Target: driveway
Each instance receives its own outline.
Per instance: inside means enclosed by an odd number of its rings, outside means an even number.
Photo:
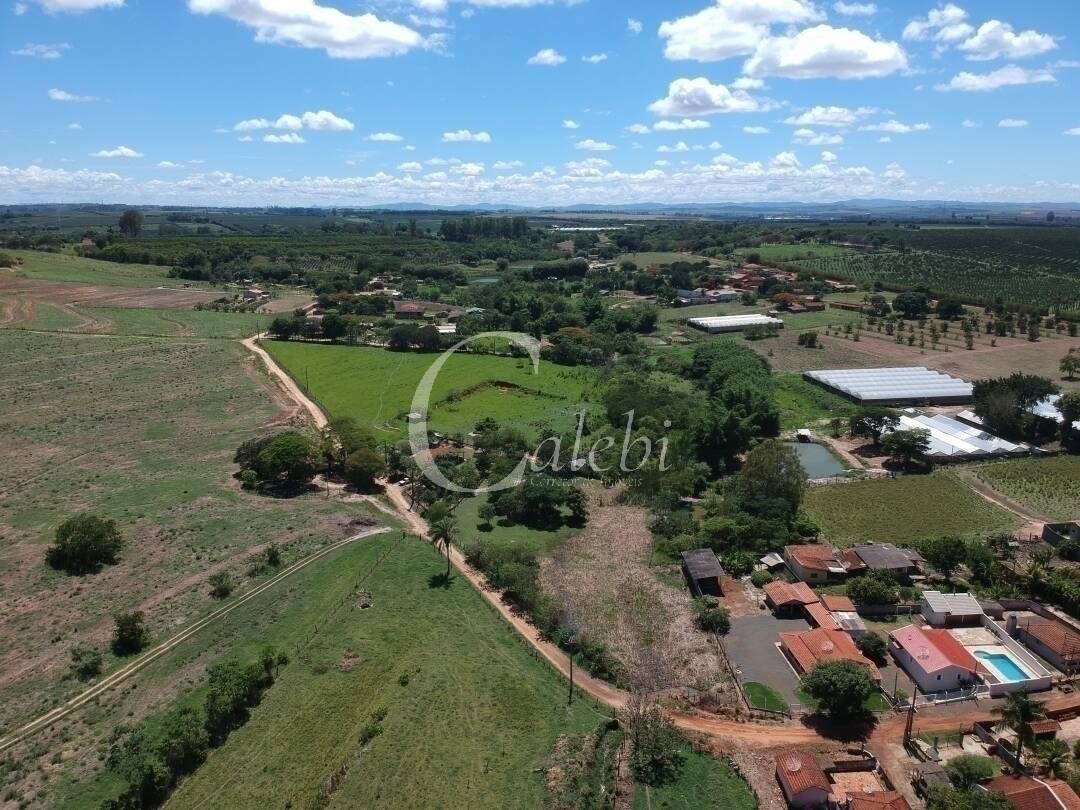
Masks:
[[[808,623],[802,619],[778,619],[766,612],[758,615],[733,619],[731,631],[724,639],[724,646],[733,664],[738,670],[742,682],[757,682],[773,688],[791,704],[797,704],[803,702],[794,693],[798,679],[784,655],[777,647],[779,632],[796,632],[809,629]]]

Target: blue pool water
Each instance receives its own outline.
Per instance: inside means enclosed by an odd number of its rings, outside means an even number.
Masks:
[[[991,653],[983,651],[976,651],[975,656],[990,665],[1006,681],[1010,682],[1026,680],[1030,678],[1029,674],[1022,668],[1008,655],[1001,653]]]

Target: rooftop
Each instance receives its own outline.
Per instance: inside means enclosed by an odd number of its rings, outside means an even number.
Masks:
[[[986,789],[1005,795],[1016,810],[1080,810],[1080,797],[1065,783],[1055,780],[1037,780],[1026,776],[1002,775],[986,784]]]
[[[923,591],[922,599],[934,613],[943,613],[955,616],[981,616],[984,612],[979,602],[970,593],[952,593],[948,594],[935,591]]]
[[[899,367],[894,368],[821,370],[805,372],[806,378],[863,402],[927,401],[944,400],[967,400],[973,397],[972,384],[924,367]]]
[[[850,598],[842,595],[822,595],[821,602],[828,611],[835,612],[856,612],[856,607]]]
[[[820,544],[809,544],[805,545],[790,545],[785,547],[785,555],[796,561],[800,565],[806,569],[834,573],[846,573],[846,569],[840,560],[840,555],[833,547]]]
[[[776,580],[764,585],[763,591],[771,602],[778,607],[793,605],[809,605],[819,601],[817,596],[807,584],[802,582],[791,583]]]
[[[909,625],[889,633],[890,638],[910,655],[925,672],[931,673],[953,666],[959,667],[973,672],[977,670],[978,663],[961,642],[946,630],[942,630]]]
[[[779,634],[781,642],[804,672],[809,672],[817,664],[821,662],[840,660],[847,660],[866,666],[875,679],[880,679],[880,674],[874,664],[860,653],[849,634],[841,630],[828,630],[821,627],[805,631]]]
[[[1080,659],[1080,634],[1064,623],[1056,620],[1037,616],[1018,619],[1018,628],[1025,631],[1048,648],[1057,655],[1067,659]]]
[[[750,315],[718,316],[709,317],[692,318],[687,321],[690,325],[709,330],[714,329],[727,329],[736,330],[751,326],[782,325],[784,321],[780,319],[758,314]]]
[[[932,416],[911,411],[901,415],[897,430],[923,430],[929,432],[929,446],[927,455],[933,458],[978,458],[1030,454],[1032,449],[1029,445],[1010,442],[994,435],[981,428],[952,417],[941,415]]]
[[[715,552],[709,549],[697,549],[681,553],[684,566],[691,577],[695,580],[718,578],[724,574]]]
[[[828,630],[837,630],[842,629],[827,609],[820,602],[816,602],[811,604],[805,605],[804,609],[807,616],[810,621],[814,626]]]
[[[868,543],[854,546],[851,550],[867,568],[878,570],[905,570],[918,565],[924,561],[921,555],[913,549],[902,549],[890,543]]]
[[[776,755],[776,776],[790,797],[811,789],[819,789],[827,793],[831,792],[831,784],[813,755],[807,752],[794,750],[787,750]]]
[[[889,791],[852,796],[850,810],[911,810],[911,806],[903,796],[897,792]]]

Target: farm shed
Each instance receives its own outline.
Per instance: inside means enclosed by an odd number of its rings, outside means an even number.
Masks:
[[[981,624],[984,612],[979,602],[970,593],[952,593],[948,594],[935,591],[924,591],[920,603],[921,613],[928,623],[934,627],[973,625]]]
[[[742,331],[750,327],[759,326],[774,326],[782,329],[784,323],[781,319],[758,314],[752,315],[743,315],[691,318],[687,323],[693,327],[711,333],[721,333]]]
[[[1080,521],[1073,521],[1061,523],[1043,525],[1042,539],[1055,547],[1067,540],[1080,541]]]
[[[804,378],[858,403],[868,405],[898,406],[962,404],[972,401],[973,395],[973,385],[964,381],[924,367],[899,367],[895,368],[821,370],[804,372]]]
[[[988,432],[981,427],[976,427],[958,419],[943,415],[926,415],[911,410],[900,415],[900,423],[895,430],[922,430],[929,433],[928,457],[937,461],[965,461],[979,459],[1028,455],[1033,452],[1032,447],[1026,444],[1009,442]]]
[[[790,750],[782,752],[776,756],[776,777],[789,807],[796,808],[815,808],[825,806],[829,801],[831,793],[831,784],[826,775],[812,754],[802,751]]]
[[[1025,615],[1010,612],[1007,619],[1006,626],[1008,632],[1027,647],[1061,671],[1067,674],[1080,673],[1080,634],[1070,626],[1059,620],[1031,614]]]
[[[721,581],[723,570],[715,553],[709,549],[697,549],[689,551],[682,552],[682,568],[693,592],[699,596],[706,595],[723,596]]]
[[[978,662],[960,641],[945,630],[922,628],[910,625],[889,633],[889,649],[893,656],[924,693],[952,691],[975,684],[977,680]]]

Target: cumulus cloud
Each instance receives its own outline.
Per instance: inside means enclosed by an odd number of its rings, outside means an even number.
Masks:
[[[82,125],[78,123],[69,123],[66,128],[69,130],[82,130]]]
[[[793,134],[793,141],[797,143],[816,146],[833,145],[838,145],[844,142],[844,137],[836,133],[820,133],[808,128],[798,128]]]
[[[821,162],[826,164],[838,162],[838,157],[835,153],[826,150],[821,153]]]
[[[647,125],[639,123],[635,123],[626,127],[627,131],[633,134],[637,134],[641,135],[648,134],[653,130]]]
[[[697,13],[662,23],[658,33],[665,42],[664,54],[670,60],[692,60],[702,62],[720,61],[733,57],[753,54],[761,41],[767,37],[773,24],[795,24],[813,22],[823,19],[822,13],[809,0],[716,0],[715,4]]]
[[[839,128],[849,127],[855,124],[861,119],[879,112],[878,108],[870,107],[861,107],[852,109],[846,107],[817,105],[798,114],[785,119],[784,123],[797,126],[821,126]]]
[[[399,134],[391,132],[375,132],[367,136],[367,140],[373,142],[400,142],[405,139]]]
[[[164,169],[173,169],[180,168],[181,164],[166,160],[157,163],[155,168]]]
[[[731,83],[731,87],[735,89],[750,90],[761,89],[765,84],[763,80],[745,76],[741,76]]]
[[[1064,134],[1070,136],[1080,136],[1080,127],[1075,127],[1065,130]]]
[[[684,118],[680,120],[665,120],[657,122],[653,127],[653,131],[675,131],[696,130],[709,129],[712,125],[706,120]]]
[[[287,3],[276,0],[188,0],[188,7],[193,13],[205,15],[218,14],[225,16],[254,30],[257,41],[322,50],[331,58],[358,59],[394,56],[418,49],[440,47],[444,41],[441,35],[424,36],[405,25],[381,19],[371,12],[352,15],[330,6],[321,5],[313,0],[292,0]]]
[[[598,141],[590,138],[580,141],[575,144],[576,149],[585,151],[604,152],[616,149],[615,145],[602,141]]]
[[[253,131],[271,129],[290,131],[295,132],[304,129],[319,131],[352,131],[355,127],[352,122],[329,111],[321,110],[316,112],[306,112],[301,115],[284,114],[272,121],[265,118],[257,118],[247,119],[239,122],[233,127],[234,131]]]
[[[512,161],[498,161],[493,164],[493,168],[498,171],[503,171],[514,170],[522,168],[525,166],[525,162],[518,160],[514,160]]]
[[[553,48],[544,48],[528,59],[528,64],[535,66],[544,66],[553,67],[561,65],[566,62],[566,57]]]
[[[264,136],[263,142],[273,144],[302,144],[307,143],[305,139],[295,132],[289,132],[284,134],[271,133]]]
[[[44,44],[28,43],[22,48],[10,51],[12,55],[53,60],[61,58],[64,51],[70,49],[70,45],[66,43]]]
[[[53,88],[48,91],[48,96],[50,100],[58,102],[81,103],[87,103],[99,100],[96,96],[77,95],[58,88]]]
[[[886,76],[908,68],[907,54],[897,42],[874,39],[861,31],[822,24],[802,30],[795,34],[767,38],[761,41],[753,55],[744,63],[743,71],[752,77],[777,76],[795,79],[829,78],[846,79],[859,79]]]
[[[571,119],[567,119],[562,122],[562,127],[566,129],[575,130],[580,128],[580,124],[575,121]]]
[[[797,168],[802,164],[794,153],[790,151],[786,151],[778,154],[772,159],[772,165],[785,168]]]
[[[832,7],[836,13],[843,16],[864,17],[874,16],[878,10],[876,5],[872,3],[850,3],[840,0],[834,2]]]
[[[669,86],[667,96],[652,103],[648,108],[658,115],[672,117],[690,117],[729,113],[749,113],[770,109],[770,105],[756,98],[743,90],[731,90],[723,84],[714,84],[705,77],[676,79]]]
[[[444,132],[442,138],[442,142],[447,143],[476,142],[474,143],[492,143],[492,138],[489,133],[485,131],[473,132],[467,129],[461,129],[456,131]]]
[[[641,33],[643,29],[643,24],[638,20],[634,18],[627,18],[627,30],[631,33],[636,35]]]
[[[903,39],[918,41],[932,40],[945,44],[955,43],[967,38],[975,31],[967,21],[968,14],[964,9],[950,2],[930,11],[926,17],[911,20],[905,27],[902,34]]]
[[[746,134],[753,135],[765,135],[770,134],[770,128],[763,126],[744,126],[742,131]]]
[[[413,161],[405,162],[398,165],[398,170],[407,173],[414,173],[421,172],[423,168],[421,163]]]
[[[50,14],[61,13],[80,13],[99,9],[118,8],[124,6],[124,0],[36,0],[43,10]],[[16,8],[16,14],[21,14],[17,7],[21,6],[25,11],[25,3],[17,3]]]
[[[1010,24],[994,19],[982,24],[970,38],[960,43],[958,48],[967,54],[968,59],[975,61],[982,61],[1000,58],[1019,59],[1039,55],[1057,48],[1057,43],[1052,36],[1032,30],[1017,33]]]
[[[926,131],[931,129],[931,125],[925,122],[913,124],[905,124],[892,118],[891,120],[862,126],[858,129],[862,131],[875,132],[880,132],[892,134],[909,134],[913,132]]]
[[[93,157],[106,158],[138,158],[143,157],[143,154],[126,146],[121,145],[111,149],[104,149],[92,154]]]
[[[690,152],[690,146],[684,142],[680,141],[673,145],[662,145],[657,148],[657,151],[661,153],[671,153]]]
[[[978,123],[970,119],[965,119],[961,125],[965,128],[976,128],[980,125]]]
[[[582,57],[582,61],[586,63],[595,65],[600,64],[608,60],[608,53],[596,53],[598,54],[587,55]]]
[[[999,128],[1025,128],[1029,126],[1029,122],[1023,119],[1009,118],[999,120],[998,125]]]
[[[1051,71],[1044,69],[1031,70],[1010,64],[989,73],[980,74],[964,71],[954,76],[948,83],[935,85],[935,90],[942,91],[989,92],[1003,87],[1056,82],[1056,78]]]

